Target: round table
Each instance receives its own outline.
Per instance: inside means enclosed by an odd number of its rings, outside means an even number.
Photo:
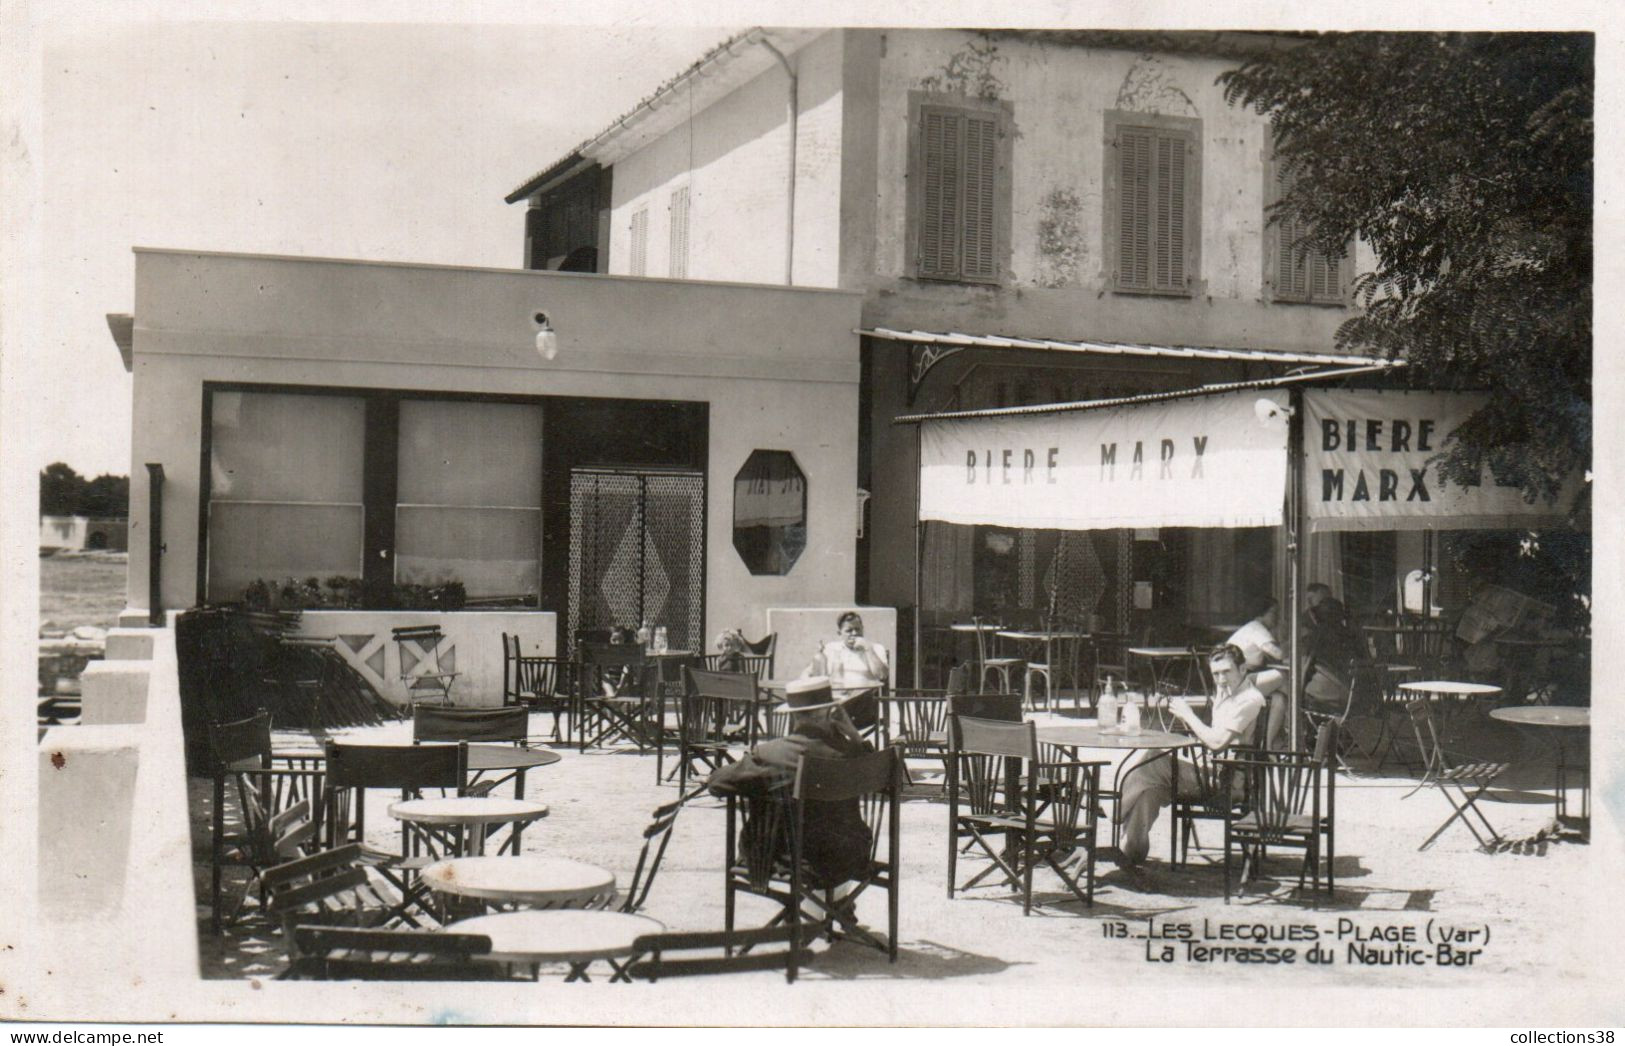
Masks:
[[[1416,695],[1421,698],[1436,700],[1470,701],[1479,698],[1501,694],[1502,688],[1494,685],[1468,682],[1441,680],[1406,681],[1397,685],[1399,690]]]
[[[1105,731],[1094,725],[1039,726],[1036,732],[1038,741],[1062,747],[1103,749],[1117,751],[1150,751],[1156,754],[1132,764],[1128,758],[1120,762],[1114,772],[1111,791],[1107,797],[1117,800],[1122,796],[1122,783],[1134,769],[1154,759],[1169,757],[1179,749],[1192,747],[1199,743],[1193,736],[1158,730],[1142,729],[1133,733]],[[1114,846],[1118,827],[1114,818],[1113,824]]]
[[[584,907],[599,899],[613,896],[617,880],[612,872],[587,863],[564,858],[535,855],[508,856],[473,856],[442,860],[421,872],[421,882],[433,891],[469,898],[541,908]]]
[[[1181,659],[1189,659],[1192,671],[1200,684],[1204,681],[1200,656],[1192,646],[1132,646],[1125,649],[1126,656],[1136,656],[1146,660],[1150,669],[1153,691],[1160,690],[1168,664]]]
[[[1572,731],[1590,730],[1589,707],[1541,706],[1501,707],[1490,712],[1491,718],[1521,728],[1537,730],[1550,739],[1555,750],[1555,782],[1554,813],[1561,828],[1561,819],[1567,815],[1566,793],[1568,765],[1566,755],[1567,741],[1573,736]],[[1579,818],[1582,836],[1588,838],[1590,789],[1588,770],[1582,784]]]
[[[431,828],[455,829],[458,833],[452,849],[457,853],[484,854],[486,834],[497,825],[513,824],[513,831],[503,848],[518,854],[521,831],[525,825],[546,816],[549,811],[547,806],[532,801],[488,797],[456,797],[411,799],[392,803],[388,808],[388,815],[409,824]]]
[[[642,936],[664,932],[664,925],[649,917],[609,911],[565,909],[559,910],[496,913],[459,921],[444,928],[446,932],[487,936],[492,944],[490,960],[538,965],[549,962],[564,962],[572,966],[567,981],[587,980],[586,966],[594,960],[632,956],[634,942]]]

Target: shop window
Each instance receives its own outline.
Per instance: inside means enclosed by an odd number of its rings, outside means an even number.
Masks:
[[[911,96],[908,233],[913,259],[913,273],[917,278],[982,283],[999,283],[1008,253],[1010,214],[1009,146],[1011,113],[1008,103],[913,92]]]
[[[399,584],[438,586],[450,581],[460,582],[469,601],[534,604],[539,594],[542,461],[542,409],[532,405],[405,399],[400,402],[396,514],[395,580]]]
[[[1199,119],[1110,110],[1105,114],[1106,136],[1105,179],[1105,217],[1106,257],[1112,273],[1111,287],[1119,292],[1194,296],[1199,287],[1201,222],[1201,123]]]
[[[807,545],[807,480],[792,455],[785,451],[757,449],[752,452],[734,479],[733,543],[752,575],[787,575]]]
[[[362,574],[364,509],[363,480],[365,401],[354,397],[221,391],[211,397],[207,599],[211,601],[236,601],[254,580],[354,578]]]

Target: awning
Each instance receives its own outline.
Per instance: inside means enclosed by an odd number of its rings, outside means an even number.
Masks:
[[[1196,346],[1170,346],[1092,341],[1081,341],[966,334],[956,332],[904,331],[882,327],[858,329],[858,333],[866,336],[901,342],[967,348],[983,348],[1082,353],[1106,355],[1215,360],[1280,364],[1304,364],[1333,366],[1368,365],[1384,367],[1397,364],[1384,358],[1335,353],[1320,353]]]

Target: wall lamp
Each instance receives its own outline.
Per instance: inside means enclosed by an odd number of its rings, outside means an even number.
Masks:
[[[535,344],[536,350],[543,360],[548,361],[555,359],[558,353],[558,336],[545,312],[537,312],[533,318],[538,327],[535,336]]]
[[[1255,401],[1254,407],[1255,415],[1261,424],[1269,425],[1280,419],[1290,418],[1294,413],[1294,409],[1289,406],[1284,406],[1268,398],[1260,398]]]

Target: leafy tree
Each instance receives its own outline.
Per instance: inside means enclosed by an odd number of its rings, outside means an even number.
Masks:
[[[39,510],[42,515],[67,516],[79,514],[79,507],[84,495],[87,481],[72,468],[60,461],[47,466],[40,474]]]
[[[1486,462],[1496,481],[1520,486],[1526,499],[1555,501],[1565,478],[1590,463],[1594,40],[1589,33],[1349,33],[1321,35],[1249,60],[1220,78],[1230,103],[1248,105],[1273,120],[1276,155],[1286,173],[1285,192],[1272,221],[1284,215],[1313,228],[1299,246],[1335,253],[1357,235],[1375,252],[1376,268],[1358,277],[1355,290],[1363,312],[1340,326],[1338,345],[1406,359],[1406,381],[1438,388],[1491,389],[1496,395],[1460,428],[1437,466],[1449,482],[1475,481]]]
[[[129,488],[129,477],[103,474],[87,482],[80,503],[80,513],[86,516],[104,518],[122,518],[128,516]]]

